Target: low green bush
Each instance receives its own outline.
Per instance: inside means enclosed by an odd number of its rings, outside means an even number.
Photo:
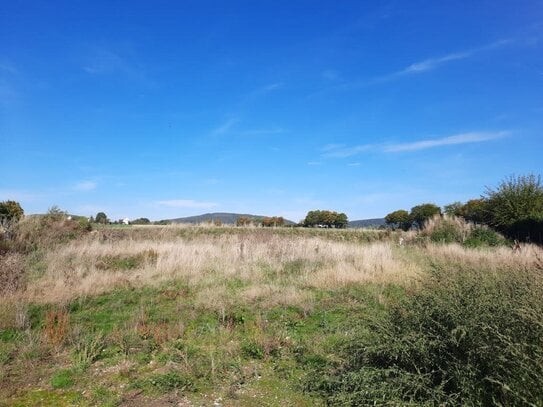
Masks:
[[[468,237],[464,242],[465,246],[474,248],[484,246],[498,246],[506,244],[506,240],[499,234],[493,230],[489,228],[485,227],[475,227],[471,232]]]
[[[352,329],[359,333],[340,352],[343,362],[314,372],[308,377],[307,388],[322,395],[330,405],[465,405],[478,406],[497,405],[502,406],[539,405],[543,404],[543,270],[503,270],[491,273],[480,270],[454,270],[435,266],[430,276],[420,289],[391,305],[385,317],[360,323]]]

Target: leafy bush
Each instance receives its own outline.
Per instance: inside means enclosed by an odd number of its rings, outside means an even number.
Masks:
[[[506,240],[499,234],[493,230],[487,227],[477,227],[472,230],[467,238],[464,243],[465,246],[473,248],[483,246],[498,246],[506,244]]]
[[[437,243],[457,243],[472,248],[484,246],[500,246],[507,242],[500,234],[484,225],[475,225],[466,221],[460,217],[446,215],[442,216],[436,215],[424,224],[424,228],[419,235],[423,238],[426,238]]]
[[[503,270],[493,273],[470,269],[466,270],[443,269],[435,266],[430,277],[418,291],[390,306],[386,318],[357,324],[355,338],[342,351],[345,363],[310,376],[307,387],[321,394],[332,405],[540,405],[543,400],[543,289],[542,268],[534,270]]]
[[[12,220],[17,221],[24,216],[24,211],[18,202],[9,200],[7,201],[0,201],[0,219]]]
[[[487,211],[489,212],[490,224],[512,239],[514,238],[522,240],[529,239],[543,243],[543,184],[540,176],[531,174],[526,176],[512,176],[504,179],[496,189],[492,189],[488,188],[486,192],[486,201]]]

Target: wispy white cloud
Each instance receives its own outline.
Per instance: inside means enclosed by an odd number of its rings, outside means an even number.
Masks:
[[[362,164],[358,162],[354,162],[352,163],[348,163],[347,166],[353,167],[357,167],[361,165]]]
[[[258,89],[257,92],[258,93],[262,94],[263,93],[267,93],[281,88],[282,86],[283,88],[283,83],[281,82],[276,82],[274,83],[268,84]]]
[[[90,191],[96,189],[97,185],[97,183],[93,181],[87,180],[83,181],[81,181],[75,184],[73,188],[74,190],[79,191]]]
[[[431,57],[411,64],[400,70],[369,79],[348,81],[327,89],[330,90],[352,90],[398,79],[405,77],[416,75],[432,71],[451,62],[458,61],[470,58],[480,53],[506,46],[514,42],[514,39],[503,39],[478,47],[456,52],[449,53],[444,55]]]
[[[154,202],[158,205],[175,208],[212,208],[220,205],[217,203],[192,200],[180,199],[175,199],[173,200],[163,200]]]
[[[418,74],[433,70],[441,66],[450,62],[466,59],[471,57],[481,52],[502,47],[513,42],[513,39],[504,39],[487,44],[483,46],[458,52],[451,53],[441,56],[433,57],[414,63],[399,71],[375,79],[378,81],[393,79],[397,77],[414,74]]]
[[[364,152],[374,151],[388,153],[407,152],[411,152],[446,146],[466,144],[496,140],[505,137],[511,133],[507,131],[483,131],[479,132],[470,132],[457,134],[445,137],[420,140],[412,142],[389,144],[369,144],[352,146],[338,145],[337,144],[324,146],[323,150],[322,157],[327,158],[346,158],[358,155]],[[347,165],[354,166],[359,165],[359,163],[351,163]]]
[[[370,144],[364,145],[349,146],[339,145],[329,145],[323,148],[323,152],[322,156],[326,158],[345,158],[357,155],[370,150],[375,146]]]
[[[241,131],[239,134],[243,136],[260,136],[271,135],[282,134],[286,132],[287,131],[281,128],[271,128],[269,129],[257,129]]]
[[[383,148],[383,152],[401,152],[416,151],[443,146],[465,144],[488,141],[498,139],[504,137],[510,133],[506,131],[500,131],[496,132],[473,132],[463,133],[441,138],[429,139],[413,142],[388,145]]]
[[[226,133],[232,129],[239,121],[239,119],[237,118],[229,118],[224,122],[220,125],[211,131],[211,135],[213,136],[217,136],[222,135]]]
[[[465,59],[471,56],[473,53],[471,50],[466,52],[454,53],[450,54],[440,57],[434,58],[430,58],[410,65],[404,69],[392,75],[402,75],[420,73],[432,70],[436,68],[440,65],[453,61]]]
[[[240,107],[248,104],[252,104],[256,100],[266,95],[279,90],[284,87],[284,82],[274,82],[259,87],[249,92],[242,97],[239,103]]]

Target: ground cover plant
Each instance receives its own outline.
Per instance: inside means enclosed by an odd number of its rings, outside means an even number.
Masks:
[[[405,405],[410,404],[541,405],[543,315],[542,250],[527,244],[518,253],[506,245],[490,245],[487,237],[478,237],[485,244],[467,245],[473,231],[467,231],[464,242],[431,238],[439,227],[420,233],[410,232],[202,226],[145,226],[114,228],[104,226],[92,231],[74,224],[60,216],[44,229],[41,220],[29,219],[6,256],[18,256],[20,279],[2,292],[0,308],[0,405],[207,405]]]

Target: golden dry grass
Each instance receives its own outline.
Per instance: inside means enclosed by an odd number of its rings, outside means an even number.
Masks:
[[[196,285],[214,293],[200,295],[220,301],[221,295],[221,284],[232,278],[240,279],[246,286],[242,296],[249,301],[265,300],[280,304],[303,302],[308,294],[301,291],[310,288],[332,288],[351,283],[364,282],[392,282],[401,283],[407,281],[420,271],[417,264],[406,262],[390,243],[380,242],[365,244],[331,241],[316,237],[244,234],[236,235],[199,235],[189,238],[167,236],[161,231],[155,238],[143,239],[114,239],[103,241],[96,236],[92,236],[59,246],[48,253],[46,259],[47,268],[44,275],[28,284],[26,294],[29,300],[43,302],[59,302],[83,295],[95,295],[123,285],[139,286],[154,285],[173,279],[185,279],[190,285]]]
[[[155,286],[173,280],[182,280],[195,289],[197,302],[202,306],[224,311],[234,300],[249,303],[260,303],[265,306],[282,305],[311,306],[314,289],[332,289],[355,283],[393,283],[403,285],[414,283],[430,262],[442,261],[459,265],[482,266],[488,269],[528,267],[543,259],[543,250],[527,244],[520,253],[513,253],[510,248],[469,249],[455,244],[399,247],[394,240],[363,243],[330,239],[310,234],[286,234],[278,232],[255,233],[255,228],[237,229],[236,233],[213,233],[212,229],[190,227],[194,233],[178,234],[182,227],[143,228],[145,233],[135,230],[110,230],[107,235],[96,233],[51,248],[45,258],[45,271],[40,277],[29,280],[23,295],[25,301],[45,303],[61,303],[80,296],[100,294],[122,286]],[[228,285],[234,280],[240,283],[234,299]]]

